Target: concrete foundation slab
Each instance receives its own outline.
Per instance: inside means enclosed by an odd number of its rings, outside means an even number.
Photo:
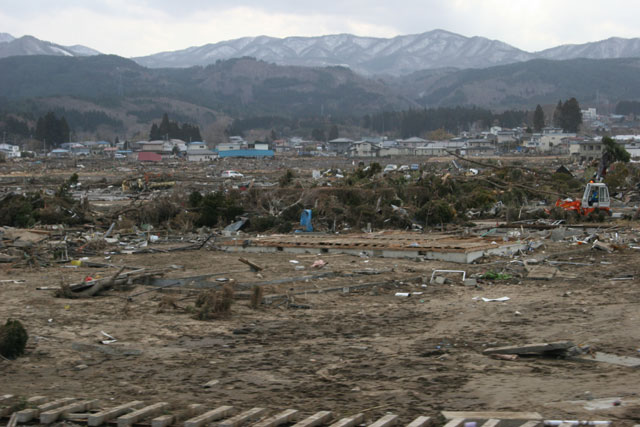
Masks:
[[[477,237],[464,238],[441,234],[394,233],[386,233],[342,235],[321,235],[315,234],[275,235],[245,239],[236,239],[219,242],[219,246],[230,252],[244,252],[255,253],[282,252],[298,254],[338,253],[376,257],[436,260],[460,263],[471,263],[484,255],[497,255],[506,256],[527,248],[527,243],[522,241],[508,242],[498,242]]]

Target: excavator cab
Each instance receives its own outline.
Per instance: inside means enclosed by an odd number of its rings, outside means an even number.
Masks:
[[[605,210],[610,210],[610,198],[607,184],[591,182],[586,185],[581,204],[582,209],[591,211],[596,209]]]
[[[561,199],[556,202],[556,206],[571,211],[575,211],[581,215],[587,215],[597,210],[601,210],[610,214],[610,197],[607,185],[602,183],[589,182],[586,186],[581,200],[563,200]]]

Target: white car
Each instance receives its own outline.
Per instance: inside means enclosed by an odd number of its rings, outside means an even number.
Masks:
[[[398,169],[398,166],[394,164],[389,164],[387,165],[386,165],[383,171],[384,173],[394,171]]]
[[[410,167],[407,165],[401,165],[398,169],[398,171],[406,171],[410,170]]]
[[[230,170],[226,170],[221,173],[221,177],[228,178],[240,178],[244,177],[244,175],[236,171]]]

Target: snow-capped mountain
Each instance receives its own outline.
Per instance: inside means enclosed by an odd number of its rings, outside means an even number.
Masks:
[[[15,39],[11,34],[5,33],[0,33],[0,43],[9,42]]]
[[[640,57],[640,38],[625,39],[623,38],[613,37],[608,39],[599,41],[582,44],[567,44],[537,52],[536,56],[540,58],[559,60],[580,58],[597,59],[604,59],[632,57]]]
[[[423,69],[448,67],[465,68],[478,68],[523,61],[534,58],[533,55],[502,42],[479,37],[467,37],[441,30],[435,30],[421,34],[400,36],[388,39],[384,38],[362,37],[346,34],[311,37],[289,37],[282,39],[264,36],[256,37],[249,37],[175,51],[161,53],[133,59],[140,64],[149,67],[185,67],[215,63],[217,60],[249,56],[262,60],[282,65],[321,66],[347,66],[362,74],[404,74]]]
[[[88,56],[100,54],[99,52],[89,48],[79,45],[68,47],[59,45],[49,42],[40,40],[31,36],[25,36],[18,38],[14,38],[8,34],[2,32],[2,37],[8,39],[0,44],[0,58],[13,56],[36,55],[71,56]]]

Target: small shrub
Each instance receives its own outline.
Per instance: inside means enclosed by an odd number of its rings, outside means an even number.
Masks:
[[[232,287],[227,285],[220,291],[209,291],[199,295],[195,303],[196,308],[194,317],[199,320],[205,320],[216,319],[228,316],[233,302],[234,291]]]
[[[293,170],[287,169],[285,173],[279,180],[279,184],[281,187],[285,187],[291,184],[295,176],[294,172],[292,171]]]
[[[263,296],[263,288],[260,286],[253,286],[252,288],[252,292],[250,302],[250,307],[255,310],[259,308],[262,302]]]
[[[27,333],[20,321],[8,319],[4,326],[0,327],[0,354],[7,359],[14,359],[24,354],[28,337]]]

